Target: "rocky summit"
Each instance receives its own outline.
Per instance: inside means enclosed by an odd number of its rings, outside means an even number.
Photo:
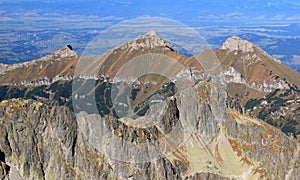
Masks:
[[[151,179],[300,179],[300,168],[299,121],[299,73],[295,72],[284,65],[277,62],[253,44],[238,37],[233,37],[227,40],[221,49],[213,52],[220,61],[221,72],[208,75],[199,64],[194,62],[195,58],[182,55],[172,47],[156,33],[151,31],[126,44],[111,50],[99,57],[104,64],[111,65],[94,74],[93,66],[99,59],[83,59],[91,63],[83,70],[91,74],[73,74],[80,57],[69,45],[43,58],[27,63],[12,65],[1,65],[0,86],[0,179],[6,179]],[[123,64],[136,56],[152,52],[160,53],[176,60],[186,68],[179,72],[171,79],[155,74],[149,74],[134,80],[123,79],[113,80],[110,75],[120,67],[119,63]],[[258,70],[265,76],[257,76]],[[23,76],[10,77],[19,73]],[[171,64],[167,70],[173,69]]]
[[[240,38],[236,36],[233,36],[225,41],[221,48],[221,49],[225,50],[234,51],[241,51],[245,53],[246,52],[253,52],[255,47],[256,46],[252,43]]]
[[[150,31],[144,35],[140,36],[133,41],[129,44],[132,48],[136,49],[145,48],[165,47],[170,47],[170,49],[171,49],[170,45],[163,39],[154,31]]]

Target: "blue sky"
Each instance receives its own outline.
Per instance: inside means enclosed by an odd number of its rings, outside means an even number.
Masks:
[[[35,0],[2,0],[0,8],[0,16],[3,20],[4,17],[19,18],[26,16],[27,18],[39,16],[49,17],[72,16],[79,16],[100,19],[108,18],[117,20],[126,19],[131,19],[143,16],[151,16],[171,18],[188,24],[192,24],[200,21],[232,23],[230,22],[251,23],[282,22],[300,22],[300,1],[294,0],[248,0],[244,1],[226,0],[228,1],[218,0],[213,1],[209,0],[180,0],[176,1],[172,0],[165,0],[161,1],[155,0],[124,0],[118,1],[112,0],[108,1],[90,0],[43,0],[39,1]]]

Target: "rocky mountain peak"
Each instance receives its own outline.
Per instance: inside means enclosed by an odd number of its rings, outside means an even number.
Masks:
[[[73,68],[79,57],[79,55],[73,49],[71,45],[67,45],[52,53],[38,59],[27,62],[12,64],[0,64],[0,84],[21,85],[25,87],[39,86],[44,85],[49,85],[55,81],[64,80],[68,81],[72,79],[73,72]]]
[[[160,36],[157,32],[153,31],[149,31],[149,32],[143,35],[139,36],[133,41],[129,43],[129,46],[136,50],[141,48],[144,49],[162,48],[165,48],[166,50],[177,51],[172,47],[171,47],[169,43],[167,41],[160,37]]]
[[[158,33],[152,30],[150,31],[144,35],[143,36],[143,37],[156,38],[160,38],[161,40],[161,38]]]
[[[73,49],[71,45],[67,45],[62,48],[56,51],[51,55],[54,55],[56,57],[65,58],[69,58],[78,56],[78,55]]]
[[[7,64],[0,63],[0,74],[1,74],[6,71],[6,70],[8,66]]]
[[[222,44],[221,50],[227,50],[230,52],[235,52],[239,51],[245,54],[253,53],[253,57],[248,56],[248,57],[245,58],[249,60],[252,59],[258,57],[262,55],[270,60],[274,61],[277,63],[281,64],[283,63],[279,60],[270,55],[265,51],[256,45],[248,41],[237,36],[233,36],[229,38]]]
[[[224,42],[224,43],[221,48],[221,49],[225,50],[234,51],[241,51],[245,53],[248,52],[254,52],[254,50],[256,47],[257,46],[252,43],[237,36],[233,36],[229,38]]]

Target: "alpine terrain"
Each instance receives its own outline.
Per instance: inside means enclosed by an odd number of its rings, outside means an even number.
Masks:
[[[68,45],[49,55],[29,62],[17,64],[0,64],[0,179],[173,179],[300,179],[300,74],[286,66],[252,43],[235,36],[226,40],[221,49],[213,51],[208,50],[193,57],[187,57],[178,51],[156,33],[152,31],[128,43],[110,50],[99,57],[81,57]],[[163,67],[165,74],[151,73],[134,78],[130,76],[130,72],[138,72],[140,66],[129,66],[128,76],[120,76],[119,70],[134,59],[150,53],[154,63],[148,69]],[[208,71],[202,61],[213,56],[221,61],[215,70]],[[173,63],[164,63],[169,57]]]

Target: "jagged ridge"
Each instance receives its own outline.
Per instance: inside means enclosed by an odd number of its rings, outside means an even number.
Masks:
[[[297,178],[299,174],[299,151],[294,138],[287,136],[279,130],[260,120],[239,113],[226,106],[227,102],[225,91],[213,91],[215,87],[212,83],[203,78],[198,78],[191,91],[183,92],[180,96],[172,94],[172,101],[169,105],[169,110],[166,114],[165,122],[161,124],[167,128],[158,135],[158,130],[136,129],[132,128],[121,119],[112,116],[112,109],[108,109],[109,113],[102,116],[81,112],[81,118],[75,119],[74,115],[67,107],[58,105],[48,100],[43,103],[37,101],[16,99],[0,102],[0,131],[2,136],[0,146],[0,155],[6,157],[0,159],[3,168],[9,166],[12,170],[7,170],[1,175],[7,177],[13,177],[15,172],[19,172],[21,176],[28,178],[49,179],[81,178],[90,179],[126,178],[141,179],[180,179],[205,177],[210,178],[255,178],[272,179]],[[168,137],[166,132],[171,132],[176,118],[189,124],[199,120],[188,142],[174,147],[177,150],[168,156],[162,156],[155,162],[137,164],[133,163],[115,162],[103,152],[96,149],[89,140],[96,134],[88,134],[93,131],[83,131],[84,123],[89,124],[89,120],[93,119],[97,122],[105,121],[108,128],[117,137],[127,141],[132,142],[136,145],[150,137],[159,137],[159,149],[165,149],[166,142],[172,142]],[[152,32],[136,39],[135,43],[140,43],[150,52],[161,52],[187,60],[169,49],[159,49],[168,46],[155,33]],[[120,62],[121,58],[127,60],[134,56],[140,49],[132,49],[130,43],[107,53],[109,58],[105,59],[107,64]],[[223,58],[221,62],[226,69],[232,67],[238,71],[237,59],[229,59],[236,53],[235,58],[242,58],[254,52],[245,47],[246,52],[238,51],[230,51],[223,49],[216,53]],[[116,142],[109,138],[105,144],[114,152],[118,153],[120,149],[114,149]],[[251,82],[255,80],[245,75],[250,71],[241,71],[239,76],[244,76],[245,81]],[[147,88],[141,88],[141,97],[145,89],[151,89],[151,84],[146,84]],[[54,77],[62,72],[60,70],[49,75]],[[197,98],[188,96],[197,90]],[[181,135],[187,131],[176,131],[172,132]],[[51,57],[61,57],[64,53],[55,54]],[[260,56],[262,62],[267,63],[264,56]],[[119,66],[109,66],[115,68],[107,72],[113,72]],[[187,76],[194,76],[191,68]],[[68,46],[61,52],[70,51]],[[274,70],[275,76],[281,72]],[[53,169],[60,169],[59,173],[53,171]],[[269,67],[275,64],[270,61]],[[130,52],[130,57],[124,56]],[[275,62],[277,67],[283,67]],[[246,70],[251,69],[249,64]],[[56,61],[50,61],[56,65]],[[294,80],[289,78],[287,82]],[[166,138],[160,138],[163,134]]]

